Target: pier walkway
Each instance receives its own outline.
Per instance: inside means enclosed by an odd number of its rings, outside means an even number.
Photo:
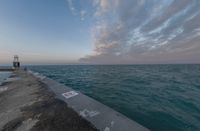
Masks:
[[[72,108],[77,112],[83,117],[93,124],[95,127],[101,131],[149,131],[149,130],[136,122],[128,118],[120,113],[116,111],[87,96],[83,94],[53,80],[40,75],[37,73],[33,73],[36,77],[40,78],[42,82],[46,84],[56,95],[58,98],[64,101],[68,104],[68,106]]]

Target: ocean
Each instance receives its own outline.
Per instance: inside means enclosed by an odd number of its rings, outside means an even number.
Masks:
[[[8,78],[11,74],[11,72],[1,72],[0,70],[0,86],[2,84],[4,80]]]
[[[29,69],[33,70],[53,79],[85,94],[114,109],[153,131],[200,131],[200,65],[68,65],[64,66],[30,66]]]

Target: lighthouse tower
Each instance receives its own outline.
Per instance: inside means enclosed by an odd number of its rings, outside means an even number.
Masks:
[[[15,69],[19,69],[20,67],[19,57],[16,55],[14,57],[13,66]]]

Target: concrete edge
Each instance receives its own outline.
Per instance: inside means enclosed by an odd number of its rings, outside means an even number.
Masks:
[[[150,130],[146,128],[134,121],[128,118],[122,114],[103,104],[85,95],[78,91],[73,90],[73,89],[44,76],[38,73],[31,71],[27,71],[42,81],[41,82],[47,85],[49,89],[55,93],[57,98],[65,102],[80,115],[90,122],[98,129],[101,131],[148,131]]]

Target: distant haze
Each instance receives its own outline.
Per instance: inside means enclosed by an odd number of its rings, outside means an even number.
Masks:
[[[49,1],[41,0],[0,0],[0,64],[7,64],[12,62],[13,55],[18,54],[21,61],[25,64],[136,64],[193,63],[200,63],[200,0],[83,0],[47,0]]]

